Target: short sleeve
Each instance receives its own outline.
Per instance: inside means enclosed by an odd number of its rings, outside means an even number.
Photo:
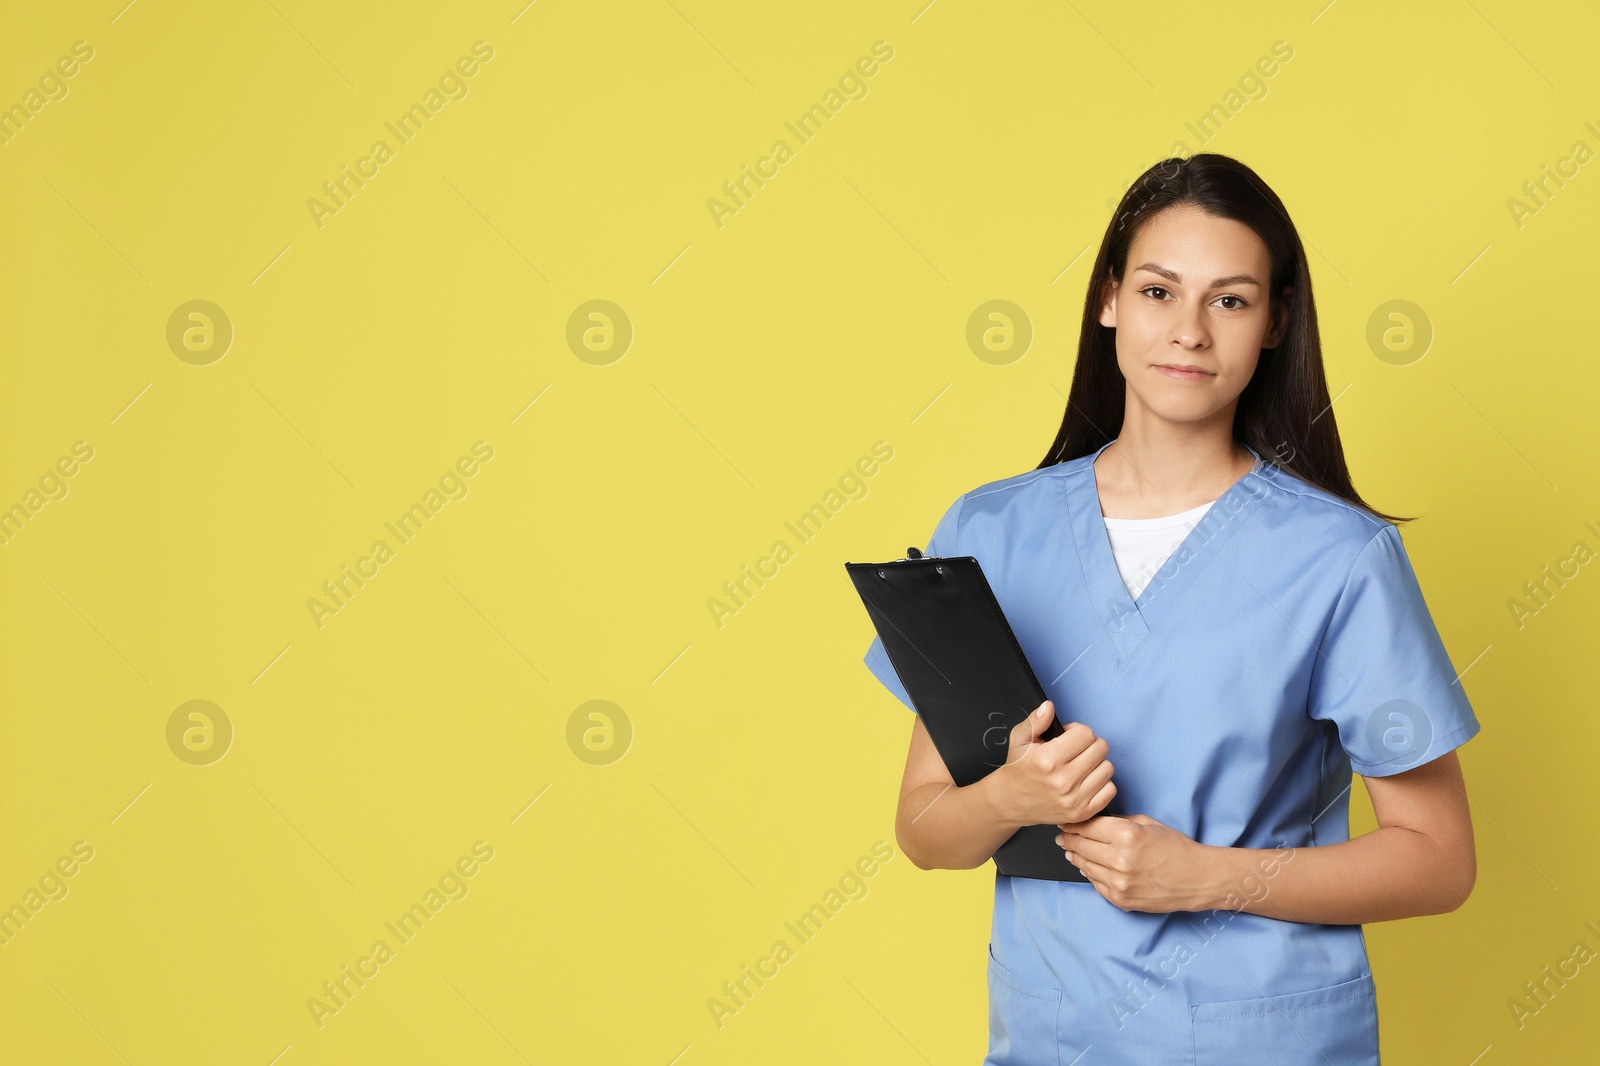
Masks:
[[[1385,523],[1358,555],[1332,613],[1313,666],[1307,707],[1312,718],[1332,722],[1354,770],[1365,776],[1387,776],[1420,766],[1463,744],[1481,729],[1431,616],[1395,524]]]
[[[893,695],[914,712],[915,707],[888,658],[880,636],[874,634],[863,660],[872,673]],[[965,498],[964,493],[946,511],[937,524],[923,552],[927,556],[957,555],[958,531],[961,511]]]

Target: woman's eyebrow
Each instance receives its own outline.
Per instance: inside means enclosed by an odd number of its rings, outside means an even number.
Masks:
[[[1215,279],[1212,283],[1212,287],[1246,284],[1260,286],[1260,282],[1252,276],[1247,274],[1237,274]],[[1144,263],[1134,269],[1151,272],[1168,279],[1177,284],[1182,284],[1182,277],[1177,273],[1152,263]]]

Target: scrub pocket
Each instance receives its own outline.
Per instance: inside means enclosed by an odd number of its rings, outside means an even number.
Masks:
[[[1379,1066],[1375,985],[1370,973],[1356,979],[1318,989],[1260,998],[1191,1004],[1189,1008],[1197,1066]]]
[[[1021,977],[1002,967],[995,958],[991,944],[989,948],[987,979],[989,998],[989,1048],[983,1066],[1039,1066],[1043,1064],[1061,1064],[1057,1027],[1063,991],[1052,985]]]

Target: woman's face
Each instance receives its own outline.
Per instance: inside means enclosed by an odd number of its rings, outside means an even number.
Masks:
[[[1269,309],[1270,254],[1254,230],[1235,220],[1215,217],[1192,205],[1180,205],[1152,215],[1132,243],[1122,284],[1115,286],[1100,313],[1100,324],[1114,328],[1118,365],[1127,383],[1129,407],[1138,404],[1160,419],[1181,423],[1207,421],[1223,413],[1231,426],[1233,407],[1256,369],[1261,349],[1277,346],[1287,315],[1286,303]]]

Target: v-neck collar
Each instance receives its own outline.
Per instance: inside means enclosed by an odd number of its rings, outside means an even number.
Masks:
[[[1261,476],[1265,461],[1255,449],[1246,444],[1256,463],[1217,499],[1166,560],[1136,600],[1130,596],[1117,567],[1101,511],[1094,471],[1094,460],[1114,441],[1109,441],[1081,460],[1078,469],[1059,478],[1088,596],[1124,664],[1272,489]]]

